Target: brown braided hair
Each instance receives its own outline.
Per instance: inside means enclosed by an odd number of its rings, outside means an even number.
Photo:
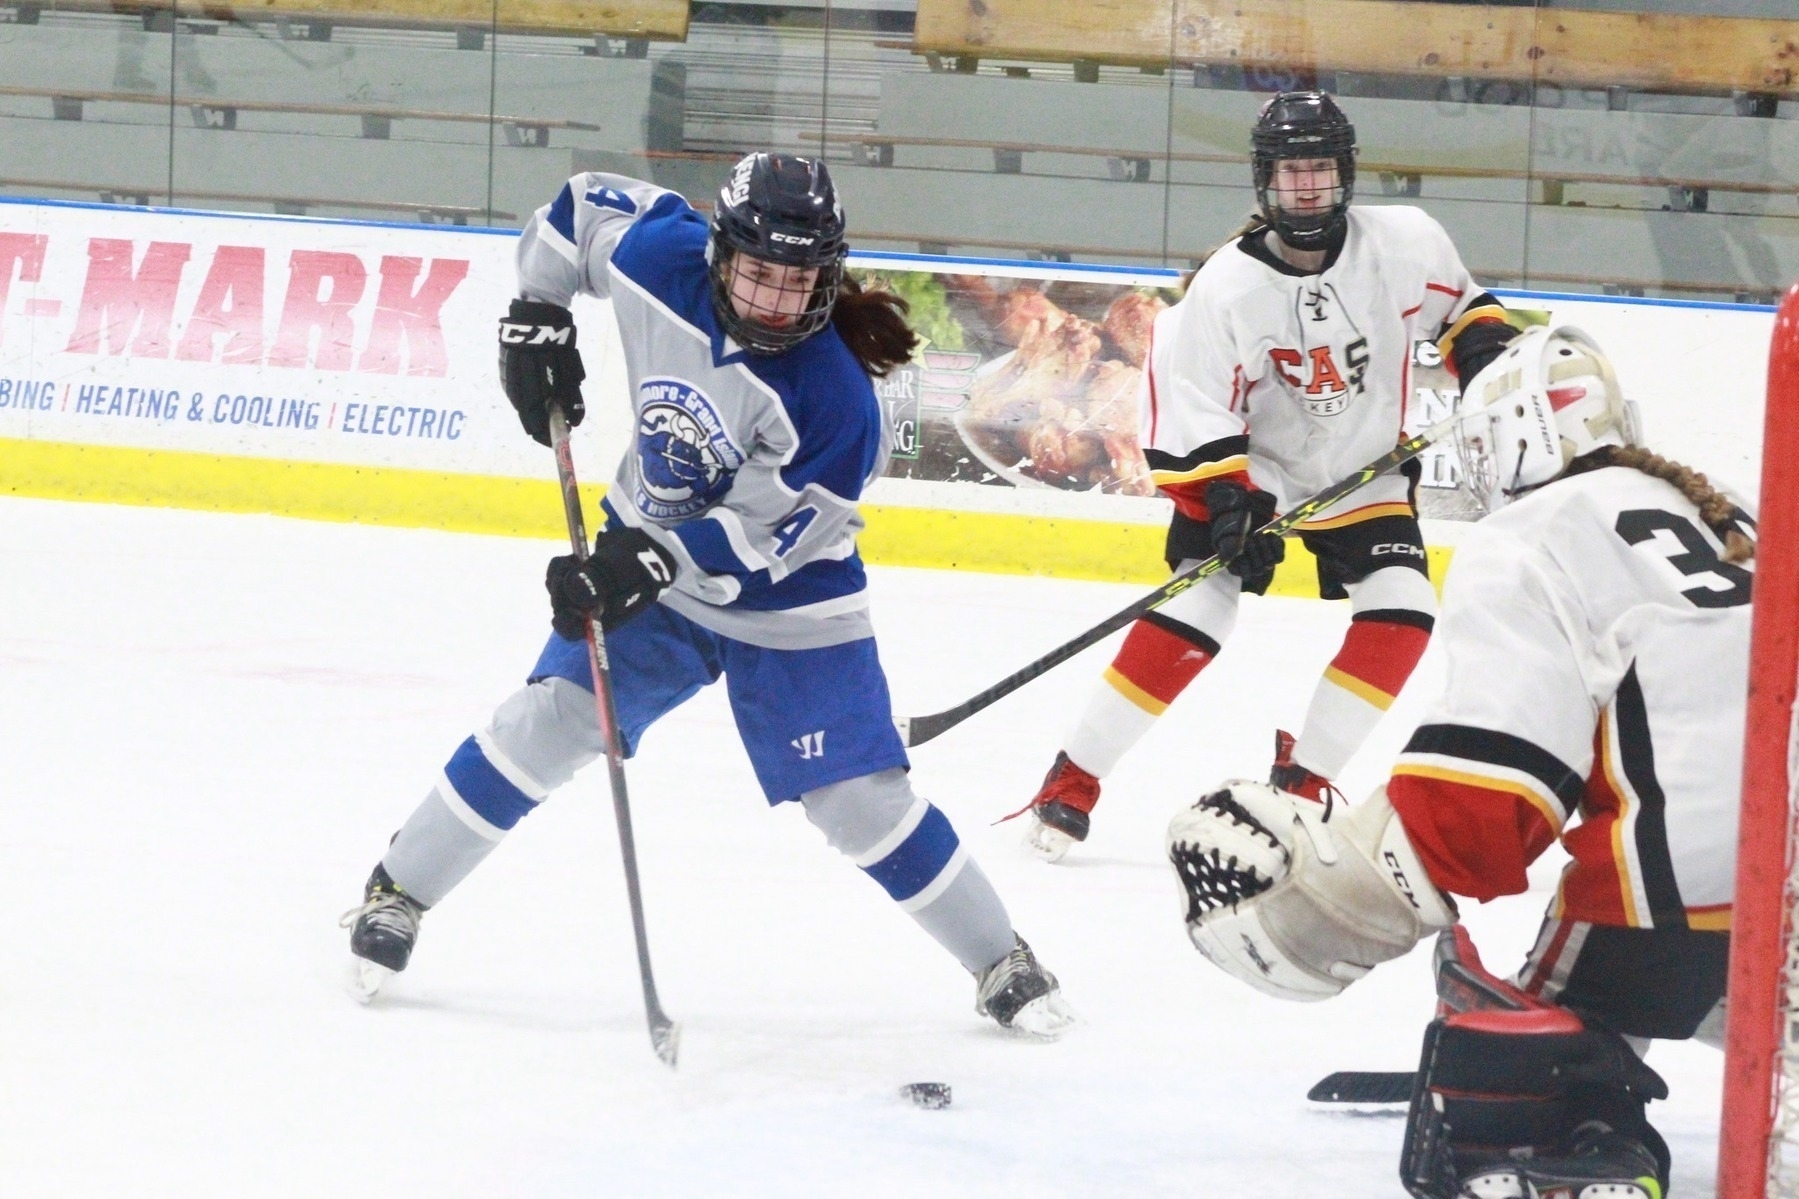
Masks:
[[[1606,445],[1572,460],[1562,478],[1609,466],[1628,467],[1667,482],[1681,492],[1699,511],[1700,517],[1725,545],[1722,561],[1736,564],[1751,559],[1755,551],[1754,543],[1742,530],[1747,516],[1726,496],[1715,489],[1704,474],[1643,447]]]
[[[1203,255],[1196,260],[1194,269],[1183,274],[1177,286],[1180,294],[1184,296],[1189,289],[1200,268],[1220,251],[1248,236],[1266,230],[1270,227],[1264,217],[1257,213],[1251,215],[1233,232],[1221,242],[1205,251]]]
[[[905,318],[910,306],[905,299],[884,288],[866,289],[847,272],[842,279],[831,319],[843,342],[869,375],[876,378],[884,377],[894,368],[910,360],[920,341]]]

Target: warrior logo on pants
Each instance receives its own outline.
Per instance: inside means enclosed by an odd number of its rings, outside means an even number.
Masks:
[[[684,519],[706,509],[729,489],[735,472],[746,458],[731,441],[710,401],[690,384],[673,378],[646,379],[641,385],[637,435],[640,480],[635,501],[640,510],[656,520]]]

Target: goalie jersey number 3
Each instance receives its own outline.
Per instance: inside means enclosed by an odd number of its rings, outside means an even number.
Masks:
[[[1699,584],[1682,590],[1682,594],[1698,608],[1722,608],[1739,606],[1750,602],[1753,573],[1739,566],[1722,561],[1716,551],[1689,518],[1661,509],[1627,509],[1618,515],[1614,527],[1619,536],[1632,546],[1647,545],[1652,550],[1661,552],[1670,565]],[[1678,549],[1660,534],[1666,534],[1678,543]],[[1738,514],[1739,523],[1750,524],[1747,518]]]

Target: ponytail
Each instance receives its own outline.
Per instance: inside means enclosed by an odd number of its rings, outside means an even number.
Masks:
[[[1177,288],[1182,296],[1186,294],[1199,270],[1218,252],[1244,238],[1266,230],[1270,227],[1265,218],[1259,213],[1248,216],[1241,225],[1222,242],[1209,249],[1196,260],[1194,270],[1185,273],[1181,278]]]
[[[894,368],[910,360],[920,341],[905,319],[910,307],[905,299],[884,288],[866,290],[847,272],[842,278],[831,319],[843,342],[869,375],[876,378],[884,377]]]
[[[1702,473],[1663,457],[1643,447],[1606,445],[1575,459],[1564,473],[1569,476],[1608,466],[1628,467],[1669,483],[1682,493],[1699,511],[1701,518],[1725,546],[1722,561],[1733,563],[1745,562],[1754,556],[1754,544],[1741,529],[1744,515],[1727,496],[1716,490]]]

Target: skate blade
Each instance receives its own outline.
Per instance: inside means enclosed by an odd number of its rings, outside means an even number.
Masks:
[[[1034,856],[1048,863],[1055,863],[1061,861],[1076,842],[1066,833],[1032,817],[1022,840],[1023,847]]]
[[[1009,1030],[1034,1039],[1048,1041],[1056,1040],[1082,1021],[1057,989],[1028,1002],[1013,1017]]]
[[[365,1006],[375,998],[383,986],[396,972],[380,964],[359,958],[353,958],[346,975],[346,987],[352,997]]]

